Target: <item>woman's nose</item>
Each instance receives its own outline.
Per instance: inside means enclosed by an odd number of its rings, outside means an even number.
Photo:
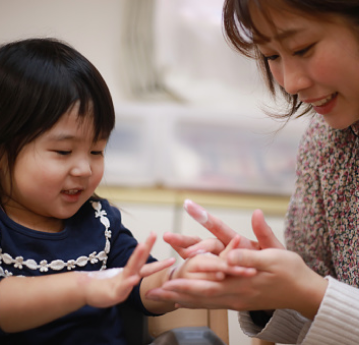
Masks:
[[[311,85],[311,80],[308,74],[304,68],[298,63],[292,62],[283,67],[283,86],[286,92],[293,95],[297,94],[301,91],[310,87]]]

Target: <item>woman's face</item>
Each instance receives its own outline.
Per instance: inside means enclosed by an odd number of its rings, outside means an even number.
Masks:
[[[359,120],[359,48],[358,39],[343,19],[338,16],[334,16],[327,20],[306,16],[301,16],[298,12],[278,11],[268,8],[266,13],[274,21],[270,24],[267,19],[254,5],[251,9],[252,19],[260,32],[271,39],[267,42],[258,42],[258,48],[268,62],[270,70],[276,82],[286,90],[289,94],[298,95],[299,100],[312,106],[315,111],[323,116],[326,121],[331,127],[339,129],[347,127]]]

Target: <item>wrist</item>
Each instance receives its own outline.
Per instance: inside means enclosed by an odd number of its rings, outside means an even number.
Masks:
[[[175,273],[178,267],[176,266],[172,266],[174,267],[170,267],[168,271],[168,276],[167,280],[169,281],[173,279],[175,279]]]

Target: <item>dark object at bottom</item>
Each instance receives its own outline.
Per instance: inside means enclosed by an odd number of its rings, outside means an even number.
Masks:
[[[206,327],[183,327],[181,328],[176,328],[169,331],[163,333],[156,338],[150,345],[226,345],[210,328]]]

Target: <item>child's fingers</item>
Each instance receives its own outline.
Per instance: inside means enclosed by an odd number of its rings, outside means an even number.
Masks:
[[[139,273],[141,277],[145,277],[162,270],[169,267],[175,263],[175,258],[170,258],[168,259],[156,262],[151,262],[153,263],[146,264],[141,268]]]
[[[230,266],[226,271],[226,273],[227,275],[245,277],[253,277],[256,273],[257,275],[257,270],[254,268],[249,267],[234,266]]]
[[[226,273],[230,267],[226,261],[211,253],[202,253],[204,254],[199,254],[192,258],[187,261],[185,261],[181,267],[181,269],[184,269],[184,272],[187,271],[191,273],[192,276],[195,273],[214,273],[221,272]]]
[[[147,251],[144,243],[139,243],[131,255],[124,269],[124,270],[123,274],[126,279],[129,275],[138,274],[139,271],[144,264],[147,257]]]
[[[225,259],[230,251],[236,248],[238,248],[240,241],[241,237],[238,235],[236,235],[229,243],[225,249],[221,252],[220,257]]]
[[[145,243],[146,249],[147,247],[148,255],[149,255],[152,249],[154,244],[156,241],[157,236],[156,233],[153,232],[152,231],[146,240]]]
[[[224,279],[225,279],[226,275],[224,272],[220,271],[204,271],[200,272],[192,272],[189,277],[186,277],[189,279],[214,281],[220,281]]]
[[[187,248],[201,241],[201,238],[200,238],[196,236],[188,236],[180,234],[168,232],[165,232],[163,236],[164,241],[173,246],[185,248]]]
[[[215,238],[211,238],[203,240],[201,242],[194,245],[184,250],[185,253],[187,258],[195,255],[202,252],[207,252],[219,255],[223,250],[225,248],[223,243],[219,240]]]
[[[149,255],[156,240],[156,234],[153,233],[152,232],[144,243],[139,243],[130,257],[124,269],[124,277],[135,274],[139,274],[140,271],[143,266],[147,261]]]

